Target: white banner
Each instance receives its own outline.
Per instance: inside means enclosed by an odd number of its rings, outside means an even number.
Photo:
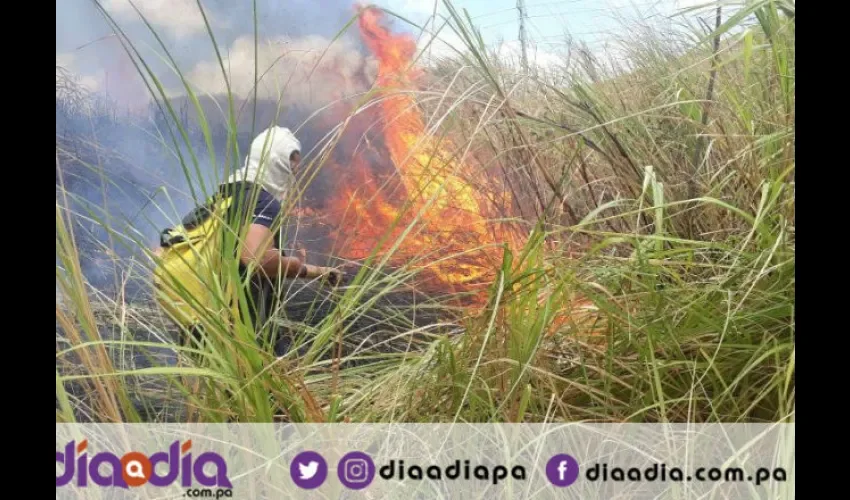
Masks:
[[[133,425],[103,424],[72,425],[56,424],[56,468],[57,498],[211,498],[278,499],[282,498],[519,499],[577,498],[582,499],[643,498],[752,498],[779,499],[794,498],[795,424],[396,424],[143,424]]]

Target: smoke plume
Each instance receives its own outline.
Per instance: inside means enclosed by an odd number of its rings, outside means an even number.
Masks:
[[[160,96],[152,96],[145,84],[150,75],[141,76],[118,35],[91,1],[71,0],[57,4],[57,201],[69,197],[69,208],[87,279],[103,290],[126,285],[127,265],[137,253],[138,244],[155,247],[161,230],[179,220],[203,196],[189,188],[198,185],[195,163],[208,190],[222,174],[227,160],[230,169],[240,166],[244,158],[228,158],[228,85],[239,116],[236,133],[243,156],[254,134],[273,123],[294,128],[308,153],[334,125],[333,118],[306,119],[319,110],[350,101],[371,87],[376,69],[355,32],[336,36],[355,11],[351,4],[342,1],[318,3],[306,0],[285,3],[258,1],[256,55],[254,21],[251,2],[203,1],[204,11],[218,46],[219,60],[195,0],[137,0],[133,3],[161,37],[158,42],[128,0],[104,0],[99,3],[126,35],[164,88],[178,122],[165,112]],[[202,128],[183,83],[165,55],[166,48],[204,110],[215,150],[208,152]],[[312,192],[332,189],[335,180],[319,177]],[[188,144],[177,128],[177,123],[186,130]]]

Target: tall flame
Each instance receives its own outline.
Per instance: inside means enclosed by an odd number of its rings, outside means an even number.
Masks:
[[[359,26],[363,41],[378,61],[376,88],[380,93],[379,106],[384,143],[397,173],[396,190],[389,188],[393,183],[380,183],[361,154],[354,157],[350,165],[359,181],[358,185],[349,182],[335,202],[337,209],[347,211],[347,217],[339,224],[350,231],[354,226],[356,235],[342,252],[349,258],[366,258],[388,234],[380,252],[392,251],[392,262],[421,263],[444,285],[468,285],[478,282],[497,266],[502,251],[491,245],[505,239],[487,219],[488,202],[483,195],[490,180],[474,175],[468,164],[451,155],[455,148],[449,140],[436,136],[427,129],[412,91],[418,71],[410,65],[417,49],[414,40],[408,35],[392,33],[381,24],[382,12],[371,8],[360,11]],[[476,187],[471,186],[466,179],[476,179]],[[502,194],[496,189],[490,192],[491,197]]]

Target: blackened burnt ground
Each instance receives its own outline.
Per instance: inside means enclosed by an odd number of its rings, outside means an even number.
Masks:
[[[334,324],[330,346],[320,359],[330,359],[339,355],[340,368],[368,363],[367,358],[376,354],[419,351],[434,334],[452,334],[460,330],[446,309],[427,295],[408,289],[397,289],[382,294],[380,287],[370,287],[354,308],[358,312],[338,317],[339,322]],[[156,347],[121,344],[110,345],[108,349],[115,370],[125,372],[157,366],[173,366],[179,363],[173,346],[180,341],[179,329],[162,314],[148,293],[137,293],[130,302],[118,303],[111,301],[101,292],[93,292],[90,298],[101,339],[153,343]],[[354,272],[349,272],[337,289],[314,281],[298,280],[290,281],[282,292],[282,308],[273,321],[276,326],[278,339],[275,343],[275,355],[281,356],[287,353],[289,357],[303,355],[310,347],[320,324],[333,314],[340,314],[340,298],[345,291],[351,288]],[[132,375],[121,378],[130,393],[131,400],[145,421],[184,421],[181,392],[161,376]],[[94,386],[85,378],[65,383],[80,421],[98,420],[91,407],[96,396]],[[77,352],[57,354],[56,367],[61,375],[91,376]],[[72,346],[57,320],[56,354]],[[57,305],[73,317],[74,306],[57,294]],[[303,339],[297,353],[289,352],[296,337]]]

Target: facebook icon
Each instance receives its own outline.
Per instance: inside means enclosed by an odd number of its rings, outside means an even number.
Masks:
[[[546,466],[546,475],[549,481],[556,487],[565,487],[571,485],[578,479],[579,473],[579,466],[575,458],[567,454],[559,454],[550,458]]]
[[[564,481],[564,475],[567,469],[567,460],[563,460],[559,462],[558,469],[559,477],[559,481]]]

